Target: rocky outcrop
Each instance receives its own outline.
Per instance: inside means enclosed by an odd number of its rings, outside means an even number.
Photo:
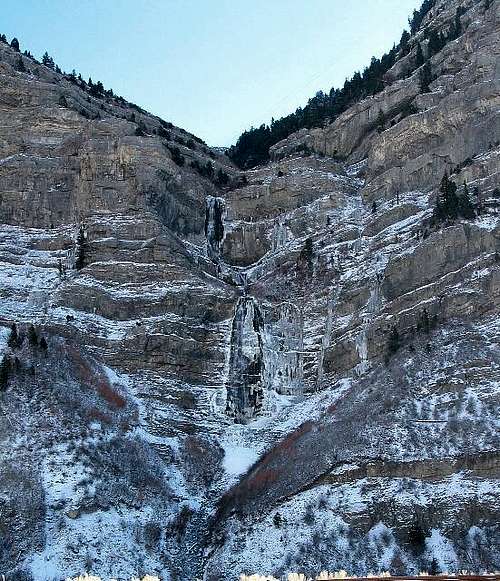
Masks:
[[[434,234],[417,247],[414,252],[390,261],[386,269],[383,287],[385,296],[390,300],[400,297],[413,290],[426,286],[441,277],[458,270],[478,256],[486,254],[494,254],[500,247],[500,231],[493,232],[463,224]]]
[[[310,131],[304,129],[271,147],[270,152],[272,160],[279,160],[288,155],[306,150],[311,150],[330,157],[344,159],[349,158],[356,162],[366,157],[375,145],[377,130],[381,130],[392,119],[396,119],[411,110],[410,106],[420,92],[418,75],[413,75],[411,78],[394,82],[381,93],[354,105],[341,115],[331,124],[322,129],[314,129]]]

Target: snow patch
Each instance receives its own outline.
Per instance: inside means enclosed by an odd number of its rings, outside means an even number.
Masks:
[[[224,469],[229,475],[236,476],[243,474],[249,469],[251,465],[255,463],[258,458],[258,454],[255,450],[247,447],[229,444],[223,444],[225,454],[223,462]]]

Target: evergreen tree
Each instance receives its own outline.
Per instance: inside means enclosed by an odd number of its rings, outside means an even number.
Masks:
[[[309,271],[313,271],[313,263],[314,251],[312,238],[308,237],[305,242],[300,254],[300,259],[306,262],[308,267]]]
[[[143,121],[141,120],[140,120],[135,130],[135,135],[138,136],[144,136],[146,133],[146,127]]]
[[[5,34],[0,34],[0,42],[5,43],[3,44],[7,44],[8,43]]]
[[[206,176],[210,179],[212,179],[214,175],[214,167],[212,162],[211,161],[207,161],[204,172]]]
[[[427,309],[425,308],[424,307],[423,311],[420,316],[420,319],[417,325],[417,330],[422,331],[426,334],[430,334],[431,325]]]
[[[456,194],[456,184],[449,179],[447,171],[445,173],[441,181],[439,192],[436,201],[436,206],[434,210],[434,216],[438,221],[442,221],[446,219],[455,219],[458,215],[458,198]]]
[[[474,207],[470,199],[467,185],[464,181],[463,191],[457,195],[457,187],[455,183],[449,179],[447,172],[444,172],[436,202],[436,206],[434,210],[434,217],[436,221],[454,220],[460,217],[467,219],[473,219],[475,215]]]
[[[476,202],[476,206],[478,215],[482,214],[484,207],[483,200],[479,189],[476,185],[473,189],[472,194],[474,200],[475,198]]]
[[[61,95],[58,101],[59,105],[66,108],[68,107],[68,103],[66,98],[65,95]]]
[[[420,43],[418,43],[416,52],[415,61],[415,68],[418,68],[423,65],[425,61],[422,49]]]
[[[45,353],[48,349],[48,345],[46,340],[45,337],[41,337],[40,342],[40,347]]]
[[[383,131],[385,123],[385,118],[384,114],[381,109],[378,113],[376,121],[376,127],[379,134]]]
[[[28,338],[29,342],[32,347],[38,347],[38,337],[35,328],[31,323],[28,329]]]
[[[20,335],[19,335],[17,327],[15,323],[11,323],[11,331],[8,340],[8,346],[13,349],[15,349],[19,348],[22,342]]]
[[[46,66],[51,69],[54,69],[54,60],[49,55],[46,51],[42,57],[42,64]]]
[[[84,230],[83,225],[81,225],[77,236],[76,247],[76,256],[75,267],[78,271],[83,268],[85,264],[85,253],[86,239]]]
[[[11,41],[10,45],[15,51],[19,52],[20,48],[19,42],[17,38],[15,36]]]
[[[26,72],[26,68],[23,61],[22,57],[19,57],[16,63],[16,70],[19,72],[25,73]]]
[[[429,57],[430,57],[436,54],[440,49],[440,45],[438,33],[434,30],[430,30],[432,31],[429,34],[429,41],[427,45],[427,48],[429,52]]]
[[[179,148],[176,146],[168,146],[168,148],[172,156],[172,160],[180,167],[184,166],[185,162],[185,158],[184,157],[181,153]]]
[[[0,364],[0,391],[4,391],[7,387],[12,365],[11,363],[10,356],[4,355]]]
[[[463,9],[461,7],[457,7],[454,20],[449,32],[447,40],[451,41],[456,39],[462,34],[462,30],[461,17],[463,13]]]
[[[463,190],[459,197],[458,205],[459,205],[458,211],[459,215],[467,219],[472,219],[475,217],[475,213],[473,205],[470,198],[467,185],[465,181],[464,182]]]
[[[218,185],[222,186],[226,186],[229,182],[229,177],[227,173],[221,168],[220,167],[217,173],[217,177],[216,180]]]
[[[387,344],[387,352],[386,361],[399,350],[401,346],[401,341],[398,329],[394,324],[390,331]]]
[[[399,47],[403,55],[407,54],[409,49],[408,44],[411,37],[409,32],[405,29],[402,34],[399,45]]]
[[[424,93],[430,92],[430,82],[432,81],[431,72],[431,66],[429,61],[426,61],[422,67],[420,71],[419,77],[420,87],[421,92]]]
[[[445,40],[441,32],[438,33],[435,29],[429,32],[428,46],[429,56],[436,54],[442,49],[445,43]]]
[[[91,95],[95,97],[99,97],[103,95],[104,93],[104,87],[101,81],[99,81],[95,84],[91,84],[91,80],[89,77],[89,87],[90,87],[89,91]]]
[[[410,18],[408,21],[410,26],[410,30],[412,35],[416,33],[419,29],[422,22],[425,17],[435,5],[436,0],[424,0],[419,10],[414,10],[411,20]]]

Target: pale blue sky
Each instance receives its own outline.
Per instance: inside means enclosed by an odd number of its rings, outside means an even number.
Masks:
[[[422,0],[217,0],[2,0],[1,31],[10,39],[14,34],[19,38],[22,50],[29,49],[39,59],[46,49],[57,63],[69,72],[73,67],[86,78],[90,77],[155,114],[198,135],[212,145],[230,145],[244,129],[287,114],[306,102],[318,90],[342,85],[346,77],[368,64],[372,55],[379,56],[397,42],[410,14]]]

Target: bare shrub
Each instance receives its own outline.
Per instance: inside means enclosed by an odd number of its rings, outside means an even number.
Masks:
[[[179,396],[178,401],[179,406],[184,410],[188,410],[196,408],[197,400],[195,396],[192,392],[188,391],[182,391]]]
[[[303,520],[306,525],[311,526],[315,523],[315,519],[314,508],[310,503],[306,508],[305,514],[304,515]]]
[[[174,536],[179,539],[185,534],[188,523],[193,514],[192,510],[189,506],[184,504],[181,508],[180,512],[177,514],[169,524],[167,528],[167,534]]]

